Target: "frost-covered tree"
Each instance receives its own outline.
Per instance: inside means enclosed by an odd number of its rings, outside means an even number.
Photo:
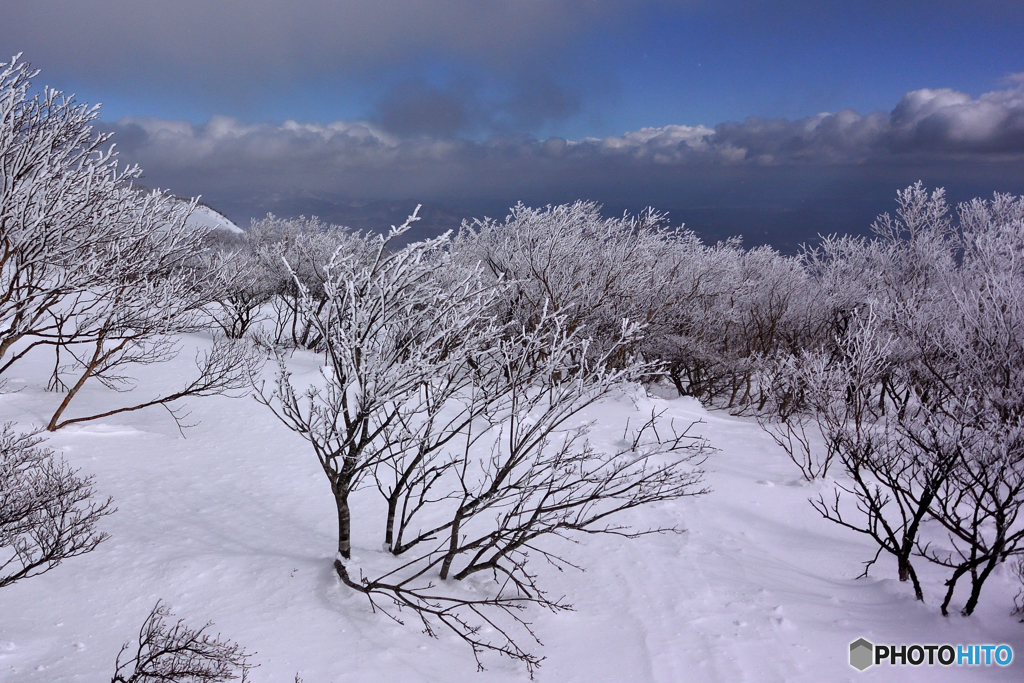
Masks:
[[[0,66],[0,373],[37,348],[53,348],[55,359],[51,388],[67,392],[48,425],[51,430],[70,423],[168,402],[187,396],[221,392],[244,384],[247,357],[242,349],[219,343],[198,362],[198,377],[178,392],[92,415],[62,420],[63,413],[87,380],[94,379],[121,390],[132,383],[124,367],[168,359],[176,353],[175,335],[208,327],[203,310],[219,296],[212,285],[232,279],[222,266],[202,263],[204,232],[185,225],[195,204],[160,192],[142,192],[131,183],[141,173],[137,166],[119,170],[108,135],[92,132],[98,109],[78,104],[51,88],[30,96],[32,81],[37,74],[17,57]]]
[[[254,277],[242,292],[243,296],[232,303],[233,310],[253,309],[257,302],[268,301],[273,325],[268,341],[274,346],[322,350],[322,340],[304,312],[310,306],[323,306],[326,302],[324,287],[327,275],[322,269],[339,249],[359,249],[363,246],[352,233],[338,226],[325,224],[316,217],[284,219],[271,215],[255,221],[243,239],[246,246],[247,264]]]
[[[806,344],[809,337],[821,334],[820,307],[803,263],[766,247],[744,252],[738,240],[707,246],[690,231],[669,228],[663,215],[650,210],[636,217],[603,218],[598,204],[579,202],[535,210],[518,204],[504,221],[483,220],[464,225],[453,247],[457,259],[482,264],[489,275],[509,285],[499,302],[498,318],[529,326],[546,310],[564,317],[570,329],[581,328],[593,341],[591,352],[598,353],[615,344],[623,318],[641,325],[643,331],[623,353],[640,352],[647,361],[661,361],[664,376],[682,393],[712,404],[739,410],[764,403],[757,380],[759,357]]]
[[[353,238],[346,249],[338,248],[323,267],[323,293],[312,291],[296,277],[302,326],[307,326],[321,339],[325,360],[321,381],[307,388],[294,383],[283,354],[278,355],[279,371],[272,389],[258,388],[258,397],[289,427],[309,440],[330,482],[335,499],[339,523],[338,555],[342,562],[351,557],[351,529],[350,494],[389,451],[382,445],[392,442],[409,412],[419,410],[418,391],[435,376],[443,376],[445,365],[460,362],[460,345],[479,321],[492,294],[472,274],[454,288],[442,288],[435,276],[434,257],[447,238],[415,243],[394,253],[387,250],[389,242],[407,230],[414,218],[385,237],[367,236]]]
[[[211,326],[207,308],[232,279],[245,276],[243,272],[226,270],[226,262],[202,260],[204,233],[183,227],[149,229],[133,236],[119,234],[116,257],[112,258],[102,280],[89,290],[66,295],[49,313],[60,324],[54,339],[59,356],[53,378],[65,394],[46,427],[52,431],[70,424],[160,405],[167,406],[183,398],[219,394],[249,386],[248,375],[257,362],[248,344],[228,339],[215,339],[211,347],[197,356],[195,375],[176,391],[117,406],[94,414],[64,417],[68,408],[87,382],[95,381],[120,392],[130,391],[136,384],[130,374],[132,367],[168,361],[179,355],[181,334],[205,331]]]
[[[136,167],[119,170],[107,134],[94,134],[91,125],[98,115],[97,108],[78,104],[53,89],[31,96],[32,79],[38,74],[17,57],[0,66],[0,373],[7,369],[33,346],[58,343],[60,319],[50,314],[70,294],[84,292],[104,281],[106,268],[110,263],[112,241],[122,229],[137,232],[141,224],[182,224],[187,216],[187,207],[155,193],[144,198],[129,182],[140,174]],[[11,347],[27,337],[35,338],[16,354]]]
[[[258,399],[311,444],[330,483],[338,513],[339,536],[335,568],[342,581],[388,613],[390,603],[414,611],[429,634],[446,627],[470,645],[475,653],[497,652],[522,662],[531,670],[541,659],[522,645],[534,635],[519,611],[531,603],[557,611],[566,605],[547,596],[526,564],[529,552],[572,567],[549,547],[552,538],[575,533],[635,533],[616,520],[621,512],[653,502],[697,494],[704,441],[652,419],[626,435],[629,447],[610,453],[595,450],[586,440],[586,428],[571,422],[586,406],[651,373],[654,367],[638,359],[633,351],[640,326],[620,320],[616,338],[593,343],[575,317],[542,308],[526,322],[503,320],[499,313],[504,297],[515,285],[500,278],[485,278],[476,263],[446,251],[447,237],[388,251],[388,243],[408,229],[408,223],[384,238],[352,237],[323,265],[323,302],[297,279],[304,322],[322,339],[324,365],[318,378],[299,382],[290,371],[288,354],[280,354],[277,378],[271,387],[258,386]],[[369,512],[353,508],[352,491],[372,481],[387,503],[382,538],[395,563],[380,573],[352,560],[352,527]],[[498,582],[481,595],[473,595],[451,584],[488,574]]]
[[[478,654],[491,650],[522,661],[531,671],[541,660],[524,647],[522,640],[537,639],[519,611],[530,604],[556,611],[571,607],[562,599],[549,596],[528,562],[532,555],[560,567],[575,567],[571,559],[560,554],[554,541],[580,534],[611,533],[631,537],[656,530],[633,530],[621,521],[622,512],[654,503],[703,493],[699,466],[707,447],[702,440],[652,414],[646,423],[623,434],[624,447],[607,451],[595,448],[587,439],[589,428],[574,420],[584,408],[641,378],[652,368],[640,362],[623,360],[621,349],[629,345],[635,328],[622,329],[620,341],[598,356],[588,350],[589,341],[557,314],[543,313],[539,320],[476,354],[471,381],[460,393],[450,395],[442,408],[428,412],[377,468],[377,483],[390,502],[398,500],[398,515],[389,515],[386,546],[401,562],[380,575],[365,574],[356,582],[344,566],[337,567],[346,583],[369,596],[376,606],[382,597],[421,614],[425,628],[432,630],[434,620],[459,634]],[[474,597],[433,582],[464,581],[482,574],[495,580],[486,597]]]
[[[663,313],[676,304],[680,289],[674,286],[676,279],[685,275],[679,261],[684,250],[676,249],[677,240],[690,245],[697,239],[690,232],[669,228],[664,215],[650,210],[638,216],[603,219],[600,205],[589,201],[536,209],[518,204],[503,222],[486,219],[464,225],[452,248],[457,259],[470,264],[481,264],[490,278],[504,282],[508,286],[500,300],[500,319],[527,326],[535,325],[547,311],[563,317],[570,331],[581,327],[592,341],[592,352],[602,352],[617,341],[623,319],[654,328],[661,322]]]
[[[255,250],[250,232],[241,235],[219,236],[208,241],[209,250],[205,257],[207,262],[205,268],[216,280],[211,284],[216,294],[210,313],[215,323],[228,339],[241,339],[264,319],[264,306],[277,294],[277,283],[273,281]]]
[[[946,544],[935,543],[921,549],[927,558],[952,569],[942,607],[945,613],[960,579],[968,577],[971,589],[961,612],[972,614],[985,581],[999,564],[1024,551],[1024,380],[1024,198],[997,194],[992,201],[975,200],[959,207],[955,267],[942,274],[938,289],[946,295],[903,322],[915,355],[910,359],[919,385],[923,387],[920,401],[930,416],[942,421],[955,436],[955,465],[948,481],[938,494],[931,513],[946,532]]]
[[[693,396],[708,404],[740,411],[751,405],[762,407],[764,402],[757,379],[760,359],[783,349],[800,347],[816,323],[816,309],[811,302],[808,277],[800,262],[766,247],[743,252],[736,240],[711,247],[703,245],[689,251],[680,263],[692,274],[681,281],[683,288],[665,317],[666,330],[660,336],[656,357],[666,362],[668,375],[681,394]]]

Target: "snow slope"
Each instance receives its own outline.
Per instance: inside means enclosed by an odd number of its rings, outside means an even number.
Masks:
[[[522,668],[501,659],[484,659],[489,670],[478,674],[468,648],[447,633],[432,641],[410,621],[405,627],[371,611],[365,599],[340,585],[330,565],[335,541],[334,510],[325,479],[305,445],[251,398],[214,397],[191,402],[193,427],[182,437],[166,412],[153,409],[67,428],[48,439],[75,466],[95,475],[98,493],[113,496],[119,510],[101,524],[112,537],[92,554],[70,560],[48,574],[0,590],[0,682],[108,681],[119,646],[133,637],[158,597],[194,626],[213,619],[216,631],[256,652],[252,682],[290,682],[297,671],[307,683],[380,680],[492,683],[529,680]],[[575,612],[531,615],[546,658],[535,679],[561,683],[708,681],[1020,681],[1024,658],[1024,627],[1008,614],[1016,588],[1004,568],[989,582],[975,617],[940,617],[940,575],[921,564],[928,604],[915,603],[910,588],[895,581],[895,566],[883,557],[867,579],[855,579],[874,550],[863,539],[820,518],[806,501],[819,488],[802,482],[796,469],[753,421],[706,410],[692,400],[621,396],[591,409],[595,441],[617,439],[627,418],[657,408],[680,420],[704,420],[701,429],[718,449],[705,465],[712,494],[637,512],[632,521],[639,527],[681,524],[687,532],[636,538],[591,536],[564,550],[586,573],[535,565],[553,595],[566,595]],[[847,666],[847,644],[861,636],[878,643],[1009,643],[1018,659],[1009,667],[875,667],[862,674]],[[0,421],[42,424],[60,397],[41,391],[50,368],[42,358],[14,370],[0,401]],[[176,386],[192,360],[188,350],[175,363],[140,369],[141,386]],[[379,553],[378,530],[356,527],[356,555]],[[125,398],[96,386],[77,399],[96,407],[112,405]],[[186,347],[206,343],[198,337],[185,340]]]
[[[194,228],[203,228],[213,230],[222,230],[236,234],[241,234],[245,232],[232,221],[222,214],[214,209],[203,204],[198,204],[187,220],[187,225]]]

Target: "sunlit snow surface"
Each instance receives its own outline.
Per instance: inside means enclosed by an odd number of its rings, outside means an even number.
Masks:
[[[251,398],[214,397],[190,402],[192,428],[182,437],[166,412],[157,408],[67,428],[48,439],[74,466],[95,474],[98,493],[114,497],[118,510],[101,524],[112,537],[91,555],[71,559],[47,574],[0,590],[0,681],[108,681],[119,646],[132,638],[158,598],[194,626],[213,620],[214,630],[256,652],[252,682],[290,683],[297,671],[306,683],[354,681],[468,681],[482,683],[529,680],[522,667],[502,659],[484,658],[488,671],[479,674],[467,646],[448,633],[433,641],[410,618],[404,627],[371,610],[366,600],[340,584],[331,567],[335,537],[335,514],[327,483],[310,450]],[[718,449],[705,465],[712,494],[637,512],[630,520],[638,528],[679,524],[688,532],[627,539],[591,535],[561,550],[587,572],[560,571],[538,562],[534,567],[553,596],[565,595],[577,610],[556,615],[538,611],[531,615],[546,658],[535,680],[563,683],[638,681],[862,681],[1021,680],[1024,663],[1024,626],[1009,614],[1016,588],[1004,566],[987,584],[975,617],[940,617],[941,574],[919,562],[929,604],[915,603],[910,587],[895,581],[895,564],[882,557],[867,579],[855,579],[874,551],[867,541],[820,518],[806,501],[822,487],[805,484],[794,467],[752,420],[704,410],[693,400],[622,396],[591,409],[596,443],[620,438],[625,420],[658,409],[680,421],[705,420],[701,429]],[[1009,643],[1018,657],[1011,667],[875,667],[862,674],[847,665],[848,644],[860,636],[877,643]],[[41,391],[51,367],[41,358],[13,369],[0,403],[0,421],[43,424],[61,397]],[[188,372],[192,355],[187,349],[174,364],[141,368],[138,379],[173,389]],[[380,553],[380,529],[357,525],[355,554],[366,561]],[[109,408],[126,397],[94,387],[74,410]],[[296,359],[312,370],[311,356]],[[371,506],[376,492],[364,491]]]

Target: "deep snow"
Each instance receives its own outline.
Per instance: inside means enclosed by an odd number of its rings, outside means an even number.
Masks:
[[[306,683],[354,681],[465,681],[487,683],[528,680],[521,666],[495,657],[484,658],[488,671],[479,674],[467,646],[447,633],[432,641],[410,619],[404,627],[372,611],[366,600],[340,584],[332,570],[336,518],[327,484],[309,447],[250,398],[215,397],[190,401],[192,427],[182,437],[167,413],[157,408],[70,427],[50,436],[48,443],[84,473],[95,473],[97,493],[114,497],[118,511],[101,522],[111,538],[92,554],[68,560],[54,571],[0,590],[0,680],[15,682],[108,681],[119,646],[132,638],[158,598],[194,626],[212,619],[216,631],[255,652],[252,682],[290,682],[297,671]],[[1024,626],[1009,614],[1017,587],[1004,567],[989,581],[977,612],[970,618],[940,616],[941,574],[919,561],[928,603],[915,603],[910,587],[895,580],[895,565],[882,557],[868,579],[855,579],[874,550],[868,541],[819,517],[806,500],[825,485],[803,483],[797,470],[753,420],[707,411],[691,399],[618,396],[590,409],[594,441],[617,439],[628,416],[664,408],[667,418],[705,421],[700,429],[717,449],[704,464],[712,493],[638,512],[630,519],[638,528],[681,524],[687,532],[640,537],[588,536],[564,550],[586,573],[535,565],[550,592],[575,604],[574,613],[531,613],[546,659],[536,675],[537,681],[593,683],[619,681],[853,681],[1020,680],[1024,659]],[[876,643],[1008,643],[1017,659],[1010,667],[875,667],[862,674],[847,666],[848,643],[862,636]],[[50,366],[40,358],[13,369],[0,400],[0,422],[14,420],[24,427],[45,422],[60,396],[42,391]],[[191,365],[188,350],[173,363],[139,369],[140,395],[148,386],[176,387]],[[98,386],[84,391],[75,414],[127,400]],[[356,555],[379,553],[379,530],[356,526]]]

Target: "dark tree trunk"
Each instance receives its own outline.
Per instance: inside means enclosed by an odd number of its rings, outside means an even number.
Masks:
[[[388,508],[385,537],[385,544],[393,553],[395,548],[394,537],[394,525],[398,500],[399,491],[397,487],[388,500]]]
[[[897,557],[898,562],[899,580],[903,582],[911,580],[913,584],[916,599],[923,602],[923,591],[915,571],[908,557],[902,556]]]
[[[347,560],[351,558],[351,518],[348,500],[348,492],[347,487],[336,487],[334,492],[338,515],[338,554],[343,558]]]
[[[993,554],[980,573],[972,572],[972,584],[971,593],[961,613],[964,616],[971,616],[978,603],[983,584],[997,563],[997,556]]]
[[[449,550],[444,559],[442,565],[440,572],[440,579],[446,580],[450,571],[452,563],[457,552],[459,544],[458,542],[462,519],[465,511],[461,508],[456,514],[451,529]]]

